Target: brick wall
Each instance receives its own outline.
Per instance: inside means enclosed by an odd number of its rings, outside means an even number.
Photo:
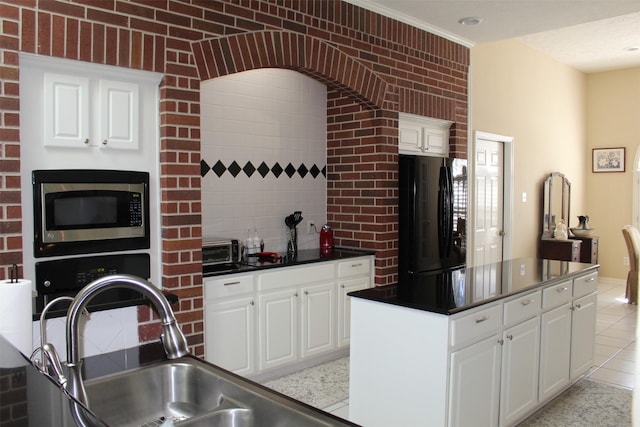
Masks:
[[[24,367],[18,368],[0,368],[0,425],[8,427],[16,427],[28,425],[27,394],[27,373]]]
[[[376,284],[392,283],[397,277],[397,112],[405,112],[454,121],[451,136],[451,153],[466,157],[468,49],[434,35],[337,0],[232,1],[124,0],[38,0],[0,1],[1,32],[0,39],[0,162],[2,173],[0,189],[0,278],[6,278],[10,264],[22,262],[20,191],[20,121],[29,119],[19,115],[19,76],[18,51],[158,72],[166,75],[160,88],[163,286],[180,296],[179,320],[195,353],[203,354],[203,326],[201,261],[199,81],[254,68],[275,67],[294,69],[325,82],[329,89],[328,146],[328,213],[339,244],[376,250]],[[159,329],[149,309],[139,310],[140,335],[143,340],[157,337]]]

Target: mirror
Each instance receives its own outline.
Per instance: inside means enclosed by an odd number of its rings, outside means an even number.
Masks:
[[[547,178],[544,183],[543,198],[542,227],[542,238],[552,238],[556,224],[561,219],[563,219],[568,229],[570,228],[569,222],[571,185],[567,178],[562,173],[556,172],[552,172]]]

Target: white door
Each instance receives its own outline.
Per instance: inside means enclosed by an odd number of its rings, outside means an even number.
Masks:
[[[474,145],[474,178],[473,243],[474,247],[473,264],[477,266],[496,263],[502,261],[505,255],[503,250],[505,201],[505,142],[513,140],[508,138],[477,132]]]

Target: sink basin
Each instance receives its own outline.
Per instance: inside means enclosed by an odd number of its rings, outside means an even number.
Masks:
[[[344,426],[353,424],[317,410],[194,357],[187,356],[174,360],[166,360],[152,365],[86,381],[85,386],[91,411],[110,426],[144,426],[148,425],[203,426],[237,427],[266,426]]]

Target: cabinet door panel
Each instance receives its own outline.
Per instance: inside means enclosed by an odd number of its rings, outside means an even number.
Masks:
[[[109,81],[100,81],[100,107],[101,111],[100,115],[101,119],[100,125],[100,141],[103,146],[112,148],[125,149],[139,149],[139,89],[138,85],[132,83]]]
[[[501,424],[510,425],[525,414],[537,404],[538,400],[539,347],[540,337],[540,318],[536,317],[506,330],[502,333],[504,341],[500,413]]]
[[[541,348],[539,397],[541,401],[551,397],[563,388],[569,383],[569,370],[571,335],[571,307],[569,303],[543,314],[541,322]]]
[[[89,132],[89,92],[90,88],[88,79],[74,76],[44,73],[44,143],[48,146],[71,147],[80,148],[91,142]]]
[[[207,304],[205,311],[205,348],[206,360],[241,375],[252,374],[255,368],[254,344],[255,340],[254,304],[252,296],[224,302]]]
[[[260,364],[260,370],[266,369],[295,361],[297,357],[297,303],[298,295],[295,290],[285,290],[280,292],[267,293],[259,296]]]
[[[434,129],[424,128],[424,145],[425,149],[432,153],[445,154],[446,152],[446,144],[449,142],[445,140],[446,131],[438,129]]]
[[[338,319],[338,346],[340,347],[348,345],[350,341],[351,315],[351,297],[347,295],[348,293],[368,288],[370,285],[370,276],[339,282]]]
[[[314,354],[331,350],[335,345],[334,333],[335,327],[335,308],[334,297],[335,299],[334,282],[314,286],[302,288],[303,297],[302,310],[302,343],[301,354],[303,358]]]
[[[596,314],[597,297],[595,293],[575,300],[573,304],[574,308],[572,316],[571,355],[571,380],[583,374],[593,366],[594,358]]]
[[[500,388],[501,346],[498,341],[498,336],[492,337],[451,354],[451,373],[449,391],[449,426],[498,426]]]
[[[422,128],[416,125],[402,124],[399,127],[399,149],[409,152],[422,152]]]

